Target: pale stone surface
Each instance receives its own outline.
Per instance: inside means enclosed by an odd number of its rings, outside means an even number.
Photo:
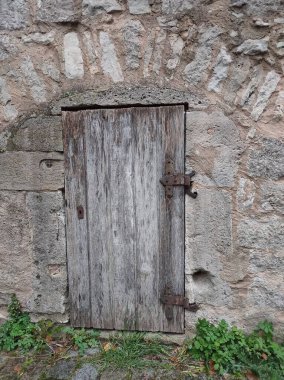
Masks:
[[[271,216],[273,217],[267,218],[258,219],[247,218],[241,221],[238,227],[238,233],[239,245],[243,247],[249,248],[266,249],[279,249],[283,248],[284,244],[284,222],[283,217]]]
[[[41,68],[42,72],[46,75],[54,80],[54,81],[59,82],[60,80],[60,72],[53,62],[49,60],[43,62]]]
[[[256,149],[252,150],[249,156],[248,167],[248,171],[251,176],[256,177],[262,177],[276,180],[284,177],[284,143],[276,139],[263,139],[261,149]]]
[[[93,14],[98,11],[104,10],[109,13],[120,11],[122,11],[122,7],[121,6],[117,0],[83,0],[83,5],[84,13],[87,14]]]
[[[248,0],[230,0],[230,5],[233,7],[241,7],[247,4]]]
[[[26,43],[36,43],[46,45],[48,45],[54,42],[55,35],[55,31],[51,31],[47,33],[38,33],[40,32],[32,33],[27,35],[23,35],[22,38],[23,42]]]
[[[16,109],[13,104],[10,103],[12,99],[5,79],[0,77],[0,105],[4,106],[3,107],[3,109],[4,117],[5,121],[12,121],[17,117],[18,113]]]
[[[62,132],[62,127],[61,118],[57,117],[44,117],[40,118],[33,118],[29,119],[22,124],[21,127],[14,132],[11,141],[15,150],[26,151],[36,151],[47,152],[56,151],[60,152],[63,151]]]
[[[198,191],[198,197],[194,200],[188,197],[186,199],[186,274],[192,276],[192,290],[194,294],[194,301],[216,305],[230,304],[230,288],[222,279],[223,260],[232,255],[232,243],[231,214],[232,210],[231,199],[228,193],[223,191],[202,189]]]
[[[4,120],[7,121],[12,121],[16,119],[18,115],[18,111],[16,110],[15,106],[10,103],[8,103],[8,104],[4,106]]]
[[[208,271],[213,275],[218,274],[222,268],[221,256],[225,257],[232,255],[232,244],[231,209],[232,207],[230,195],[224,191],[202,189],[198,191],[198,197],[194,200],[188,197],[186,199],[186,247],[187,259],[186,274],[192,274],[200,270]]]
[[[10,100],[11,102],[11,97],[8,89],[7,84],[5,79],[0,77],[0,104],[4,105],[5,106]]]
[[[1,0],[0,7],[0,30],[3,29],[11,30],[24,28],[28,24],[29,10],[29,4],[28,0]]]
[[[255,199],[256,193],[256,187],[254,182],[246,178],[240,178],[237,193],[237,198],[238,210],[243,211],[251,208],[253,205]]]
[[[265,212],[276,212],[282,214],[284,214],[284,184],[271,181],[267,181],[262,184],[260,190],[260,206],[262,211]]]
[[[186,10],[189,10],[193,8],[193,6],[198,5],[196,1],[197,0],[163,0],[162,3],[162,11],[167,14],[171,14],[179,12]]]
[[[84,77],[84,66],[82,53],[77,33],[73,32],[69,32],[64,37],[64,51],[65,73],[66,77],[70,79],[78,79]]]
[[[38,104],[39,104],[46,101],[46,88],[44,83],[37,73],[35,69],[32,61],[30,57],[28,56],[22,61],[21,66],[21,70],[30,89],[31,94],[34,101]]]
[[[83,35],[83,40],[87,54],[87,56],[89,67],[91,74],[95,74],[99,72],[98,62],[98,53],[96,49],[92,34],[91,32],[87,31],[85,31]]]
[[[188,64],[185,68],[184,72],[186,80],[192,84],[196,84],[200,82],[204,78],[206,69],[207,69],[210,63],[212,54],[212,47],[218,37],[223,31],[217,26],[209,27],[206,26],[201,28],[200,32],[201,34],[198,41],[198,47],[195,56],[194,60]]]
[[[190,159],[190,168],[187,163],[187,170],[194,168],[197,173],[195,181],[205,184],[229,187],[234,185],[235,178],[238,166],[238,156],[241,150],[242,144],[240,140],[238,129],[232,121],[220,112],[214,112],[209,114],[199,111],[187,112],[186,154]]]
[[[151,11],[148,0],[127,0],[128,2],[129,12],[132,14],[137,14],[137,15],[141,14],[150,13]]]
[[[111,106],[135,104],[151,105],[152,104],[169,104],[184,103],[185,99],[187,101],[191,109],[206,109],[208,106],[208,99],[186,91],[181,91],[170,88],[158,88],[155,86],[132,86],[121,84],[123,85],[109,86],[107,90],[98,91],[92,90],[82,92],[75,92],[70,95],[53,102],[51,106],[51,115],[62,115],[62,107],[73,107],[79,105],[82,109],[85,106],[93,106],[94,104],[102,106]]]
[[[57,190],[64,187],[64,178],[63,155],[58,153],[41,153],[37,152],[33,153],[25,152],[7,152],[0,154],[0,170],[1,174],[0,179],[0,190]]]
[[[75,375],[72,378],[72,380],[97,380],[99,375],[97,370],[90,364],[84,364],[80,369],[76,371]]]
[[[253,250],[250,252],[249,267],[249,272],[254,274],[257,273],[269,271],[273,271],[275,274],[278,270],[278,269],[283,267],[284,263],[284,258],[283,251],[277,251],[273,250],[272,252],[270,252],[259,250]]]
[[[44,192],[36,193],[31,192],[27,194],[27,205],[30,217],[30,225],[32,233],[32,237],[31,244],[32,248],[34,265],[35,265],[33,276],[33,293],[29,300],[27,305],[30,312],[41,314],[65,313],[65,309],[67,285],[66,260],[65,228],[64,207],[63,197],[61,192],[47,193]]]
[[[274,71],[270,71],[267,75],[264,82],[259,91],[259,93],[251,115],[254,120],[257,121],[265,109],[267,105],[269,99],[274,91],[275,91],[278,84],[281,78],[279,74]]]
[[[167,34],[165,30],[160,30],[157,35],[155,43],[155,47],[153,57],[152,69],[158,76],[160,72],[160,70],[162,65],[163,53],[165,47],[166,37],[167,39]]]
[[[9,58],[15,53],[18,51],[16,44],[16,39],[10,36],[6,35],[0,35],[0,62]]]
[[[102,68],[105,74],[111,77],[114,82],[120,82],[124,80],[122,71],[116,54],[115,47],[113,43],[110,38],[109,34],[105,32],[101,32],[100,35],[100,43],[102,50],[102,55],[101,62]]]
[[[270,17],[274,14],[277,15],[283,13],[283,4],[281,0],[249,0],[251,1],[247,1],[248,9],[248,14],[254,16],[263,16]]]
[[[254,278],[252,284],[249,289],[248,294],[248,301],[253,305],[262,308],[273,308],[281,310],[284,310],[284,290],[283,273],[279,273],[279,274],[269,271],[265,273],[258,273],[257,277]]]
[[[152,57],[154,48],[155,40],[155,30],[150,30],[148,33],[146,41],[146,45],[144,55],[144,64],[143,73],[144,77],[146,77],[150,76],[150,64]]]
[[[219,54],[218,54],[215,66],[213,71],[213,75],[208,85],[208,90],[210,91],[214,91],[218,93],[222,90],[221,89],[220,85],[223,80],[226,79],[228,71],[229,64],[233,61],[231,57],[228,53],[225,47],[222,47]]]
[[[238,53],[242,53],[248,55],[254,55],[266,53],[268,50],[268,41],[267,39],[255,40],[250,39],[245,41],[236,49],[237,54]]]
[[[81,1],[77,0],[37,0],[37,6],[36,19],[40,21],[49,22],[75,22],[80,20],[81,12]]]
[[[252,102],[255,98],[255,93],[258,87],[261,82],[263,76],[262,71],[263,73],[263,69],[261,65],[256,65],[258,66],[253,67],[252,72],[250,76],[250,81],[247,86],[242,92],[241,96],[240,97],[239,103],[242,107],[246,107],[250,106]]]
[[[123,30],[124,45],[125,49],[126,57],[126,62],[127,66],[131,69],[135,69],[139,68],[142,55],[141,52],[141,37],[144,31],[145,31],[143,26],[141,22],[137,20],[130,20],[125,26]]]
[[[29,226],[29,216],[26,207],[26,203],[25,199],[26,195],[24,192],[14,192],[0,191],[0,229],[1,233],[0,246],[1,265],[0,266],[0,287],[4,306],[8,304],[12,293],[16,293],[19,299],[25,304],[32,291],[32,279],[33,264],[31,248],[31,234]]]
[[[6,130],[1,133],[0,134],[0,153],[2,153],[6,151],[8,140],[10,137],[11,136],[11,132],[8,130]]]
[[[179,64],[182,53],[184,46],[184,40],[179,36],[175,34],[173,34],[169,36],[169,40],[172,52],[172,57],[168,60],[167,64],[167,68],[170,70],[174,70],[178,65]]]

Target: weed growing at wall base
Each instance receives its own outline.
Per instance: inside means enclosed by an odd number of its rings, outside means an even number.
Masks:
[[[21,306],[15,295],[13,295],[10,304],[8,308],[9,315],[9,319],[4,324],[0,326],[0,350],[5,351],[12,351],[18,349],[23,350],[21,351],[37,350],[41,349],[45,344],[45,340],[41,337],[39,325],[32,323],[28,314],[23,312],[22,311]]]
[[[254,331],[248,335],[241,330],[235,327],[230,328],[228,324],[223,320],[216,326],[204,319],[200,319],[197,324],[197,333],[195,338],[188,344],[188,354],[197,360],[204,360],[208,371],[212,371],[221,375],[225,373],[239,374],[251,372],[257,376],[261,380],[284,380],[284,346],[273,341],[273,327],[271,323],[266,321],[260,323]]]

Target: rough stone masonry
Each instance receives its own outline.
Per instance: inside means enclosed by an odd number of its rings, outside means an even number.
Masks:
[[[10,295],[15,292],[34,319],[47,318],[59,321],[68,321],[68,304],[64,202],[64,173],[60,109],[65,106],[116,105],[136,103],[155,104],[187,102],[189,107],[186,119],[186,170],[196,169],[195,186],[200,195],[195,201],[186,197],[186,292],[191,302],[201,304],[198,313],[186,313],[186,328],[189,333],[200,316],[216,321],[222,318],[247,329],[254,327],[258,320],[266,318],[273,321],[279,336],[284,336],[284,80],[284,0],[279,0],[1,0],[0,7],[0,282],[0,319],[6,318]]]

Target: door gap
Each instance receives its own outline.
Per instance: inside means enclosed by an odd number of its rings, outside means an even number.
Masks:
[[[138,107],[143,108],[151,108],[173,106],[184,106],[185,111],[189,110],[189,106],[187,102],[183,102],[181,103],[174,103],[144,104],[136,103],[132,104],[110,105],[99,105],[95,104],[91,105],[83,105],[65,106],[60,109],[63,111],[67,111],[72,112],[88,110],[107,109],[121,109]]]

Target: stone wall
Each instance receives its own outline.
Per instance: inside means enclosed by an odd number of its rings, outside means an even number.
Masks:
[[[196,171],[195,186],[199,193],[197,200],[186,198],[186,292],[191,301],[200,304],[199,312],[186,314],[187,331],[191,331],[198,317],[206,317],[214,321],[224,318],[246,328],[251,328],[261,319],[267,318],[273,321],[279,334],[284,335],[284,120],[284,0],[52,0],[2,0],[0,4],[0,245],[0,318],[5,318],[10,295],[15,292],[34,319],[49,318],[60,321],[68,321],[68,304],[64,207],[64,172],[60,114],[62,107],[97,105],[188,103],[186,138],[186,167]]]

